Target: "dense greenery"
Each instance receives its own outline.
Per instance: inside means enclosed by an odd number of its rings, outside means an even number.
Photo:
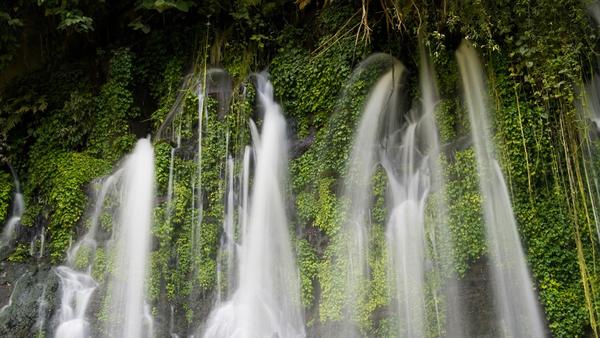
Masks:
[[[6,220],[9,212],[9,206],[11,198],[11,193],[13,189],[10,175],[3,172],[0,178],[0,219]]]
[[[447,204],[451,236],[456,242],[452,270],[462,279],[486,254],[474,153],[468,145],[469,126],[460,98],[460,81],[453,53],[462,39],[470,40],[482,53],[488,73],[498,155],[509,184],[521,236],[552,334],[557,337],[598,336],[600,308],[596,226],[593,217],[598,201],[592,196],[586,150],[586,125],[577,109],[583,97],[579,90],[597,69],[598,31],[581,0],[533,0],[405,2],[389,0],[376,1],[246,0],[235,1],[147,0],[107,1],[9,0],[0,5],[0,222],[7,218],[14,188],[8,164],[14,167],[22,183],[27,207],[13,252],[3,259],[29,262],[29,244],[44,228],[49,242],[42,263],[63,262],[67,247],[84,232],[89,183],[108,173],[132,147],[136,138],[154,135],[164,123],[168,131],[178,130],[185,141],[174,157],[173,207],[166,206],[171,147],[175,142],[174,133],[155,140],[158,195],[155,218],[150,296],[155,314],[161,316],[170,303],[186,322],[178,326],[191,329],[208,314],[217,281],[217,252],[223,215],[224,163],[227,154],[240,155],[250,138],[246,126],[255,106],[251,72],[268,69],[278,98],[291,126],[292,151],[290,199],[293,203],[292,227],[299,230],[294,240],[301,274],[301,290],[310,332],[341,320],[345,295],[340,286],[345,262],[338,259],[341,242],[340,188],[352,137],[364,99],[382,69],[359,63],[373,52],[386,52],[400,59],[409,70],[406,99],[417,102],[418,39],[432,55],[442,99],[436,113],[444,152],[442,159],[446,189]],[[395,320],[388,312],[392,300],[386,280],[384,176],[380,171],[375,177],[369,282],[365,280],[356,315],[362,331],[369,336],[392,336]],[[198,76],[211,66],[224,68],[231,75],[234,88],[226,115],[213,97],[207,100],[207,111],[202,130],[202,166],[199,172],[193,148],[199,137],[196,88],[185,87],[184,75]],[[98,252],[93,276],[100,278],[108,265],[106,254]],[[193,208],[202,202],[202,214]]]

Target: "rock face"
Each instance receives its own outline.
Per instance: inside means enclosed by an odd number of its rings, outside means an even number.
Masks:
[[[487,257],[482,257],[471,265],[461,282],[461,292],[460,296],[464,303],[465,318],[468,319],[468,323],[464,323],[463,327],[467,328],[467,335],[471,337],[496,337],[500,331],[494,324],[494,306],[491,288],[492,286],[489,277],[490,264]]]
[[[53,314],[56,302],[58,287],[58,278],[47,265],[38,265],[2,262],[0,266],[0,318],[0,337],[44,337],[49,336]]]

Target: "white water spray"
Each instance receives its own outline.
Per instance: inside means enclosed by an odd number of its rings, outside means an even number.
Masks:
[[[432,63],[425,46],[420,45],[420,72],[419,76],[422,99],[421,106],[422,114],[418,122],[418,142],[421,148],[420,152],[428,157],[422,161],[421,166],[427,165],[428,184],[430,193],[437,193],[438,198],[430,199],[430,213],[433,217],[427,236],[431,244],[432,257],[428,258],[433,264],[434,276],[439,282],[429,283],[432,287],[431,301],[434,306],[437,333],[438,337],[444,334],[449,337],[465,337],[470,323],[465,318],[462,301],[459,291],[458,278],[454,270],[456,259],[454,253],[455,244],[448,224],[447,205],[445,200],[446,192],[446,183],[442,173],[442,166],[440,162],[441,147],[439,133],[436,122],[436,107],[439,101],[439,97]],[[440,308],[440,298],[444,298],[445,308],[445,318],[441,318],[444,309]],[[425,168],[420,167],[418,176],[422,176]]]
[[[84,338],[90,336],[90,325],[86,317],[86,311],[93,292],[98,285],[89,274],[76,271],[65,266],[56,267],[56,272],[59,277],[61,286],[61,293],[59,323],[55,333],[55,338]]]
[[[407,127],[400,148],[400,177],[396,178],[395,172],[388,160],[384,161],[384,165],[387,171],[393,207],[387,227],[386,232],[388,243],[391,267],[391,280],[395,281],[396,298],[399,304],[398,309],[400,321],[399,337],[424,337],[426,324],[425,311],[425,250],[424,225],[425,201],[429,188],[429,172],[424,159],[420,158],[416,143],[416,137],[417,123],[410,123]]]
[[[252,194],[248,227],[241,249],[239,275],[236,290],[231,299],[214,310],[209,319],[204,334],[204,338],[245,337],[304,337],[305,333],[300,303],[298,275],[292,250],[285,210],[285,193],[284,189],[287,173],[287,147],[286,124],[279,107],[273,100],[273,87],[263,79],[259,79],[258,94],[261,103],[265,110],[260,138],[260,145],[256,145],[256,171]]]
[[[120,171],[116,172],[102,181],[100,190],[94,202],[94,208],[90,220],[90,227],[82,239],[73,246],[67,253],[67,265],[58,267],[55,271],[59,278],[61,295],[59,313],[59,322],[55,334],[56,338],[84,338],[90,336],[90,326],[86,311],[91,298],[98,285],[91,275],[92,266],[97,246],[96,236],[100,216],[103,210],[104,202],[108,194],[114,187],[114,183],[118,179]],[[77,270],[77,260],[80,255],[84,255],[88,263],[83,270]]]
[[[500,168],[494,156],[494,148],[490,134],[490,126],[487,120],[489,109],[486,103],[486,88],[482,68],[475,49],[464,41],[456,53],[463,85],[477,159],[486,228],[487,240],[492,263],[492,281],[498,318],[503,337],[545,337],[544,324],[525,258],[512,208],[507,186]]]
[[[368,216],[371,200],[371,180],[378,159],[376,155],[379,149],[383,120],[390,105],[396,106],[397,95],[405,67],[399,62],[388,55],[381,55],[385,62],[390,63],[391,69],[380,78],[371,92],[365,106],[355,135],[349,160],[347,166],[348,176],[344,186],[344,200],[349,203],[344,216],[344,233],[346,237],[346,248],[348,263],[348,268],[346,281],[344,317],[351,322],[355,316],[359,284],[367,277],[368,236],[370,228]],[[354,329],[347,326],[343,331],[342,335],[357,335],[357,332],[351,333]]]
[[[20,222],[22,216],[25,210],[24,198],[20,188],[20,184],[15,173],[13,171],[14,181],[14,193],[11,216],[10,217],[4,226],[0,240],[0,247],[5,246],[10,246],[10,244],[14,238],[15,232],[17,226]]]
[[[136,338],[149,336],[150,321],[145,303],[145,285],[150,247],[150,234],[154,193],[154,152],[149,140],[141,139],[137,143],[133,152],[125,161],[122,176],[122,199],[119,208],[119,219],[118,224],[113,225],[113,236],[116,232],[116,253],[115,270],[109,285],[110,299],[109,312],[110,316],[106,332],[108,337]]]

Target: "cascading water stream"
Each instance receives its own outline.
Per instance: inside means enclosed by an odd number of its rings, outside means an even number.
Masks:
[[[598,154],[594,152],[592,143],[597,140],[600,133],[600,96],[597,94],[600,93],[600,82],[599,75],[595,74],[590,83],[585,86],[584,107],[580,107],[583,117],[589,119],[592,123],[588,134],[583,136],[584,142],[584,157],[590,162],[597,158]],[[585,175],[587,188],[590,199],[592,213],[596,227],[596,235],[600,241],[600,216],[598,212],[597,206],[600,202],[600,186],[599,177],[596,166],[592,163],[583,166]],[[598,7],[600,10],[600,3]]]
[[[229,294],[233,288],[233,282],[235,278],[235,269],[234,265],[236,244],[235,240],[234,217],[234,163],[233,158],[229,157],[227,161],[227,199],[225,223],[226,242],[225,243],[227,271],[227,294]]]
[[[123,169],[119,169],[114,174],[107,177],[101,181],[99,192],[95,198],[93,211],[90,218],[90,227],[86,233],[67,253],[67,265],[58,267],[55,271],[59,278],[61,293],[58,324],[55,334],[56,338],[84,338],[90,336],[90,324],[86,314],[92,296],[98,285],[91,275],[93,262],[98,244],[97,236],[100,218],[104,210],[105,201],[110,194],[115,192],[117,183],[120,179]],[[87,263],[84,268],[78,267],[78,262],[82,257]]]
[[[449,230],[446,223],[446,206],[444,202],[445,186],[441,171],[439,160],[440,152],[440,145],[435,117],[435,107],[439,99],[436,84],[434,78],[434,71],[429,56],[421,42],[419,47],[420,61],[420,68],[419,77],[422,99],[421,105],[422,109],[422,115],[419,122],[423,135],[424,151],[427,155],[428,173],[428,193],[437,188],[438,194],[443,197],[434,200],[435,208],[433,225],[425,235],[431,243],[432,256],[428,260],[433,262],[438,261],[437,265],[433,263],[433,268],[437,278],[441,281],[445,278],[442,266],[453,259],[447,259],[440,264],[441,258],[439,253],[441,242],[450,242],[449,247],[453,248]],[[439,288],[433,286],[431,292],[435,313],[436,332],[438,336],[443,335],[441,313],[439,304],[440,292]],[[461,310],[454,307],[448,307],[455,313],[461,316]],[[445,290],[456,290],[451,287]],[[441,241],[437,240],[441,234]],[[451,295],[445,299],[452,299]],[[453,249],[448,252],[453,253]]]
[[[19,181],[16,175],[13,170],[14,182],[14,193],[11,216],[10,217],[4,226],[0,240],[0,248],[4,246],[9,246],[13,239],[17,225],[18,225],[25,210],[25,206],[23,194],[22,194]]]
[[[152,324],[145,301],[145,285],[151,241],[150,232],[152,221],[152,211],[154,203],[154,155],[152,146],[148,139],[141,139],[137,143],[132,154],[127,157],[124,164],[122,176],[121,199],[118,224],[113,225],[113,234],[117,233],[115,247],[116,252],[115,269],[109,284],[110,301],[109,308],[109,319],[106,330],[107,337],[139,338],[149,336],[152,331]]]
[[[396,296],[400,321],[399,337],[424,337],[426,324],[425,297],[425,252],[424,225],[425,201],[429,187],[429,175],[425,160],[419,158],[419,152],[416,146],[416,137],[417,123],[409,123],[407,127],[401,144],[399,157],[401,166],[399,178],[396,177],[395,171],[391,166],[391,161],[385,157],[383,162],[388,176],[392,202],[392,207],[386,231],[391,265],[391,278],[395,283]]]
[[[600,241],[600,215],[598,214],[597,205],[600,204],[600,183],[597,168],[594,162],[599,156],[593,144],[600,136],[600,79],[598,74],[594,74],[592,79],[585,86],[583,101],[579,109],[584,121],[588,121],[588,128],[583,129],[589,129],[586,134],[582,135],[583,143],[583,157],[586,163],[583,167],[586,185],[591,205],[591,210],[596,229],[596,235]],[[596,21],[600,20],[600,4],[596,4],[593,11]]]
[[[355,315],[359,285],[366,278],[367,272],[368,236],[369,231],[368,216],[371,199],[371,180],[377,161],[376,155],[379,145],[383,118],[390,103],[397,93],[404,71],[404,66],[390,56],[385,55],[385,61],[390,63],[391,69],[380,78],[371,92],[363,110],[354,139],[347,167],[348,176],[344,184],[344,200],[348,202],[344,218],[344,233],[346,237],[346,249],[348,262],[345,295],[344,316],[349,322],[353,321]],[[340,334],[345,335],[359,335],[350,327],[346,327]]]
[[[0,315],[4,314],[13,304],[13,299],[17,290],[19,283],[27,274],[26,272],[25,274],[21,275],[15,282],[11,293],[8,300],[7,304],[3,305],[0,309]]]
[[[200,241],[201,229],[203,217],[203,210],[202,169],[203,134],[205,128],[208,128],[208,107],[206,101],[209,94],[216,94],[219,98],[218,102],[223,113],[227,110],[224,107],[224,102],[229,102],[229,98],[231,94],[231,80],[226,72],[221,69],[208,69],[203,73],[203,77],[195,86],[198,102],[197,119],[198,123],[197,130],[197,151],[196,155],[197,177],[195,182],[192,186],[195,193],[195,198],[194,205],[196,209],[196,216],[193,223],[192,232],[192,256],[197,260],[201,259]],[[198,260],[194,266],[199,265]]]
[[[37,257],[39,259],[41,259],[43,256],[45,248],[46,232],[46,228],[44,227],[43,226],[41,231],[40,238],[40,246],[39,251]]]
[[[179,338],[179,337],[175,332],[175,317],[174,308],[172,304],[170,307],[169,332],[169,334],[171,338]]]
[[[203,117],[207,115],[206,108],[204,103],[206,94],[204,90],[205,86],[198,85],[197,91],[198,103],[198,124],[197,133],[198,133],[196,162],[197,170],[197,179],[193,185],[195,202],[195,208],[192,212],[196,211],[196,218],[193,222],[192,227],[192,257],[196,257],[199,258],[200,246],[200,238],[203,213],[203,202],[202,179],[202,153]],[[200,262],[196,262],[195,266]]]
[[[86,311],[93,292],[94,292],[98,285],[94,279],[87,273],[77,271],[65,266],[56,267],[56,272],[59,277],[61,286],[61,293],[59,323],[55,333],[55,337],[60,338],[84,338],[90,336],[90,330],[89,323],[86,317]]]
[[[492,281],[498,319],[502,336],[513,337],[545,337],[544,324],[525,258],[512,208],[507,186],[500,168],[494,156],[494,148],[487,119],[489,109],[486,103],[486,90],[483,71],[475,49],[464,41],[456,53],[470,120],[472,137],[476,152],[486,229],[488,247],[492,263]]]
[[[433,268],[440,285],[433,285],[432,295],[436,316],[437,335],[441,336],[444,332],[448,337],[467,337],[466,333],[469,323],[465,319],[461,296],[459,292],[458,279],[454,270],[456,263],[454,253],[455,247],[448,224],[447,207],[445,200],[446,190],[446,183],[442,174],[442,167],[440,161],[440,142],[439,133],[436,122],[436,108],[439,98],[432,62],[424,46],[420,44],[420,68],[419,77],[421,92],[421,104],[422,114],[418,123],[419,143],[427,157],[426,163],[422,163],[421,166],[427,165],[429,192],[436,192],[439,197],[430,201],[433,215],[433,223],[429,230],[428,238],[431,244]],[[440,300],[443,296],[445,303],[444,311],[440,307]],[[423,168],[419,166],[419,176],[423,175]],[[446,315],[444,320],[440,317],[443,311]],[[445,329],[441,329],[445,321]]]
[[[242,241],[237,288],[230,300],[223,303],[211,313],[203,336],[207,338],[242,337],[304,337],[305,333],[300,301],[297,269],[291,245],[285,208],[285,187],[287,172],[287,148],[286,125],[279,106],[273,101],[273,87],[259,76],[258,96],[264,111],[260,144],[255,144],[256,152],[256,166],[247,231]]]
[[[240,237],[243,239],[245,236],[248,220],[248,204],[249,190],[250,168],[250,162],[252,149],[249,145],[244,148],[241,176],[240,178],[241,186],[241,202],[239,205],[239,209],[238,213],[240,221],[239,229]]]
[[[455,287],[449,287],[448,275],[438,265],[454,265],[451,258],[439,258],[438,245],[445,250],[452,245],[445,218],[445,202],[435,201],[434,221],[429,223],[429,198],[435,193],[445,196],[439,160],[440,148],[434,112],[437,98],[430,62],[422,60],[421,84],[422,104],[419,119],[411,118],[401,130],[396,124],[400,110],[403,65],[391,56],[385,55],[385,72],[376,82],[368,97],[358,124],[347,164],[347,174],[343,189],[342,238],[345,257],[340,260],[340,271],[347,268],[343,291],[342,328],[332,336],[360,336],[358,317],[369,283],[370,212],[374,197],[371,184],[380,161],[388,177],[389,217],[386,226],[387,252],[383,254],[390,264],[388,278],[394,292],[389,314],[401,337],[426,337],[435,329],[438,336],[464,337],[462,314]],[[222,230],[216,262],[218,299],[202,330],[204,337],[258,337],[277,338],[306,336],[299,290],[298,273],[287,216],[286,182],[288,158],[287,127],[279,105],[274,102],[271,83],[259,82],[257,96],[264,113],[259,129],[251,120],[249,125],[254,147],[244,147],[242,160],[237,162],[227,153],[225,160],[225,184],[219,183],[219,189],[225,188]],[[96,320],[89,311],[97,290],[106,291],[107,313],[104,334],[108,337],[153,337],[153,310],[163,327],[156,331],[176,338],[180,325],[181,303],[177,299],[163,309],[153,309],[145,301],[147,271],[151,247],[150,232],[154,200],[154,157],[149,140],[140,140],[132,154],[125,158],[121,169],[102,181],[88,231],[67,253],[67,263],[54,270],[60,279],[60,306],[54,333],[56,337],[82,338],[97,334]],[[471,51],[461,47],[459,58],[477,153],[490,251],[494,264],[494,289],[498,305],[498,315],[506,336],[543,336],[545,332],[521,248],[505,182],[494,158],[484,113],[483,85],[477,81]],[[177,132],[177,146],[170,147],[165,217],[175,236],[179,236],[180,203],[173,205],[180,187],[178,163],[196,160],[191,180],[191,226],[183,230],[191,239],[190,277],[198,274],[200,268],[200,232],[203,219],[203,203],[207,205],[202,187],[202,131],[212,138],[208,125],[207,92],[198,88],[198,129],[191,144],[181,145],[181,120]],[[92,278],[93,262],[104,228],[98,226],[108,196],[116,198],[116,213],[113,217],[112,239],[106,245],[110,282],[100,285]],[[44,227],[31,243],[31,256],[35,254],[39,236],[39,257],[43,255],[45,231]],[[199,291],[187,294],[191,311],[197,311]],[[45,327],[43,295],[39,305],[39,330]],[[16,225],[22,213],[12,207]],[[429,272],[437,273],[440,283],[432,282]],[[225,151],[230,149],[228,134],[225,138]],[[197,318],[205,318],[205,313],[196,314]],[[439,307],[446,305],[446,315]]]
[[[228,156],[226,163],[226,180],[227,182],[225,200],[225,212],[224,216],[223,229],[219,251],[219,255],[217,263],[217,304],[219,304],[223,298],[227,299],[233,289],[234,281],[236,277],[235,272],[234,262],[236,254],[236,248],[234,222],[234,161],[232,157]],[[222,285],[221,279],[224,274],[226,285]],[[226,267],[223,269],[223,264]]]
[[[117,170],[114,174],[109,176],[102,181],[99,193],[94,202],[93,212],[90,218],[90,227],[82,239],[73,246],[67,253],[67,262],[71,267],[75,267],[75,261],[82,250],[89,250],[84,254],[93,255],[97,247],[96,235],[97,235],[99,221],[103,210],[104,203],[108,195],[114,188],[115,183],[119,178],[122,170]]]
[[[61,294],[58,325],[55,333],[55,337],[60,338],[84,338],[90,336],[90,325],[86,313],[91,297],[98,285],[91,275],[92,264],[97,246],[96,237],[99,219],[103,209],[104,202],[109,192],[112,188],[119,175],[119,171],[102,181],[100,191],[96,198],[93,212],[91,218],[91,224],[89,229],[82,239],[67,252],[67,265],[58,267],[55,271],[59,278]],[[88,262],[87,266],[82,270],[76,270],[77,258],[81,255],[85,255]]]
[[[35,325],[37,329],[37,337],[43,337],[46,323],[46,318],[48,306],[48,302],[46,298],[47,284],[44,284],[42,288],[42,293],[38,301],[38,307],[37,311],[38,315]]]
[[[170,224],[171,220],[173,196],[173,191],[175,182],[174,181],[174,167],[176,147],[172,147],[170,151],[169,172],[167,189],[166,214],[166,224]]]

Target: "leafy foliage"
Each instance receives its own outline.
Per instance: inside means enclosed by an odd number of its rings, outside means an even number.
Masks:
[[[12,181],[11,175],[5,172],[0,172],[0,223],[4,224],[8,216],[10,210],[9,208],[11,200],[11,194],[13,190]]]
[[[1,7],[0,9],[0,70],[6,67],[14,58],[18,45],[16,33],[19,28],[23,26],[23,22],[19,19],[12,16],[10,11],[4,11]]]
[[[132,79],[132,55],[130,51],[126,49],[121,49],[116,51],[111,60],[108,74],[109,80],[104,84],[96,102],[98,109],[96,116],[95,127],[90,135],[89,144],[90,150],[94,155],[107,158],[114,161],[124,154],[126,150],[131,148],[135,139],[129,132],[128,127],[128,121],[136,117],[137,113],[133,106],[133,95],[129,89]]]
[[[469,126],[456,88],[459,80],[453,52],[461,38],[469,39],[485,56],[494,106],[495,141],[508,180],[520,233],[553,336],[578,336],[597,329],[598,307],[597,240],[594,236],[588,192],[582,177],[581,119],[576,112],[580,83],[594,71],[598,37],[580,1],[481,1],[402,4],[394,1],[296,1],[299,12],[291,1],[272,0],[208,1],[201,4],[188,0],[69,1],[49,0],[36,1],[12,0],[0,4],[0,69],[10,69],[17,74],[0,78],[0,162],[12,162],[23,181],[28,208],[22,222],[31,229],[20,239],[11,261],[27,260],[26,246],[32,234],[47,226],[52,261],[59,261],[79,225],[86,201],[85,187],[93,178],[105,174],[132,146],[134,139],[151,133],[164,123],[178,95],[184,99],[182,112],[169,127],[175,131],[180,123],[184,138],[197,140],[197,99],[193,92],[181,92],[182,74],[188,65],[197,73],[207,65],[223,65],[233,77],[234,91],[229,114],[220,116],[211,98],[203,130],[201,177],[188,144],[176,152],[173,206],[165,204],[171,144],[156,142],[157,178],[160,198],[156,207],[150,293],[156,311],[168,302],[185,315],[188,324],[200,320],[207,310],[187,302],[191,297],[208,304],[216,283],[216,258],[223,213],[223,160],[227,153],[238,154],[249,140],[246,124],[253,111],[254,90],[245,77],[252,71],[269,66],[276,93],[292,126],[293,150],[291,191],[296,215],[292,219],[303,235],[296,240],[304,305],[311,328],[341,320],[343,273],[347,262],[337,259],[344,239],[340,236],[340,180],[345,176],[348,153],[363,101],[381,68],[357,74],[347,83],[353,67],[371,51],[386,51],[400,58],[410,70],[408,87],[415,88],[418,39],[431,51],[443,99],[438,105],[437,118],[444,150],[444,175],[448,183],[446,194],[448,213],[458,276],[469,273],[472,263],[486,255],[474,154],[468,145]],[[374,221],[370,279],[363,287],[358,313],[364,335],[389,336],[397,324],[389,314],[383,227],[385,221],[384,192],[380,175],[374,178],[375,203],[371,209]],[[10,176],[0,173],[0,220],[6,218],[12,186]],[[37,71],[14,67],[26,53],[43,56]],[[203,211],[199,242],[192,236],[198,223],[197,198],[191,191],[201,183]],[[93,276],[99,279],[111,259],[102,250],[97,253]],[[406,96],[414,101],[420,94],[413,88]],[[229,132],[231,142],[226,149],[223,137]]]
[[[39,203],[50,206],[47,210],[49,219],[48,231],[50,235],[49,250],[53,262],[60,262],[66,250],[71,243],[75,226],[81,218],[87,202],[87,197],[83,188],[87,184],[94,178],[105,175],[110,167],[105,161],[93,158],[86,154],[73,152],[67,153],[55,152],[39,158],[32,164],[28,190],[39,189]],[[27,213],[37,212],[37,208],[28,208]],[[24,224],[30,226],[35,224]],[[34,219],[31,215],[29,219]]]
[[[448,208],[448,225],[453,238],[454,250],[455,270],[459,276],[463,276],[472,262],[476,261],[484,255],[487,251],[485,243],[483,217],[481,208],[482,202],[479,190],[475,155],[472,148],[464,151],[455,153],[453,161],[446,164],[446,179],[447,183],[446,192],[446,204]]]

